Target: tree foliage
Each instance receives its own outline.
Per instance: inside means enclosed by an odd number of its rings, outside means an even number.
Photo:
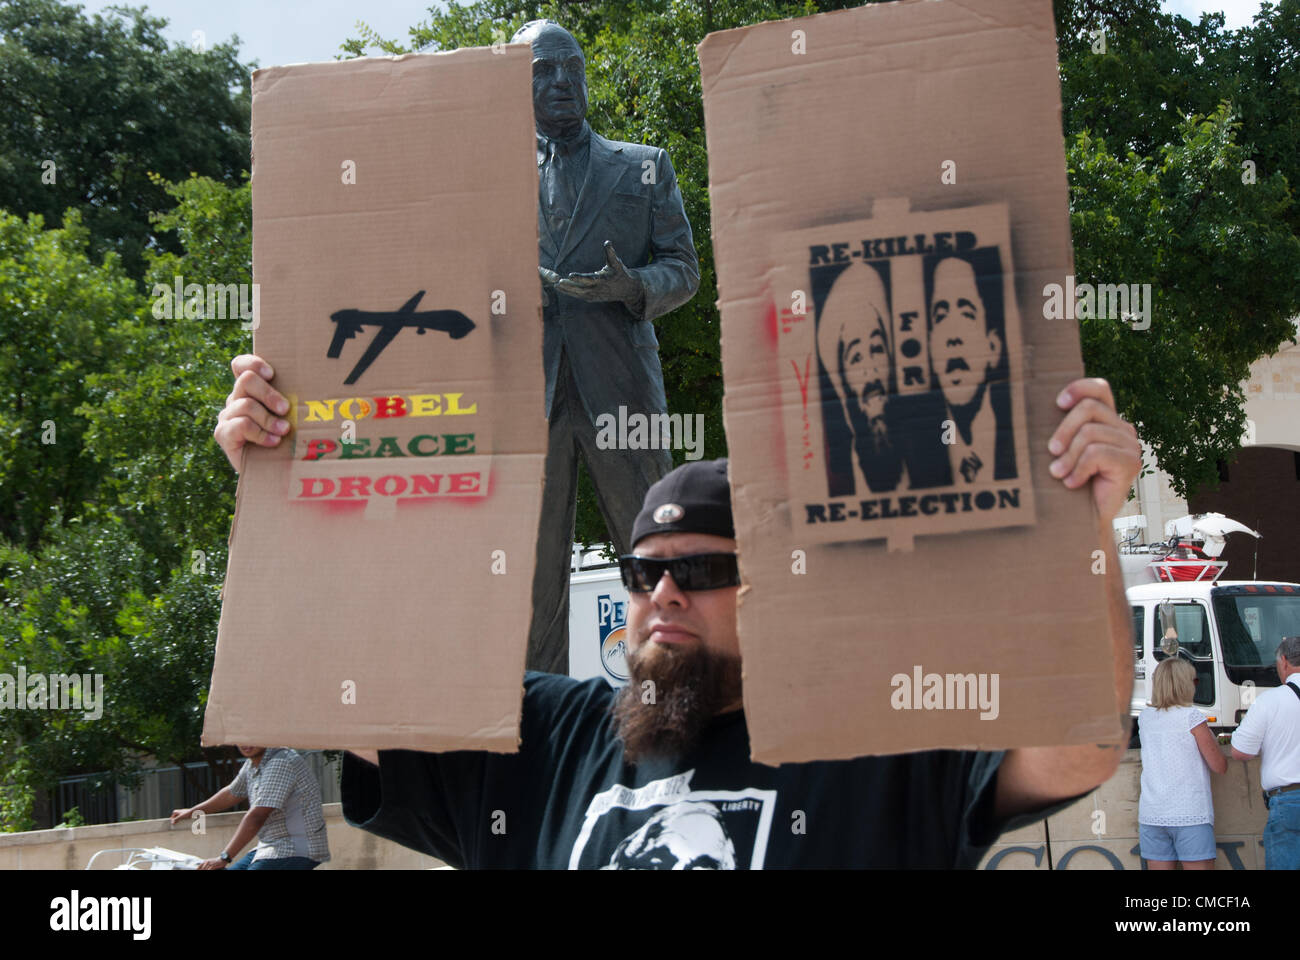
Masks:
[[[1121,413],[1136,424],[1180,497],[1218,484],[1217,462],[1234,460],[1245,428],[1243,384],[1252,361],[1274,353],[1296,333],[1293,319],[1300,311],[1300,210],[1294,195],[1300,168],[1300,3],[1263,4],[1252,28],[1225,32],[1222,14],[1205,14],[1197,24],[1161,11],[1154,0],[1060,0],[1056,3],[1076,268],[1079,282],[1150,284],[1156,301],[1150,329],[1136,332],[1120,322],[1088,319],[1080,322],[1086,370],[1111,380]]]
[[[198,748],[214,647],[236,479],[211,436],[215,412],[230,389],[229,358],[251,346],[238,318],[154,317],[154,298],[141,295],[116,269],[113,255],[97,270],[84,259],[84,235],[73,216],[69,229],[42,231],[39,221],[0,220],[0,258],[0,277],[19,277],[0,300],[0,316],[31,317],[43,304],[58,330],[69,324],[73,332],[40,349],[19,336],[15,370],[26,370],[46,352],[65,361],[50,364],[65,381],[49,388],[62,404],[59,453],[95,479],[88,489],[66,489],[42,478],[32,487],[49,519],[38,545],[0,542],[0,639],[4,646],[0,672],[101,674],[105,677],[102,716],[94,720],[66,711],[0,711],[0,766],[8,772],[9,786],[0,792],[0,815],[12,830],[33,823],[32,797],[70,772],[98,771],[127,784],[149,755],[179,764],[201,757],[218,763],[227,751]],[[183,254],[146,251],[149,285],[250,283],[251,245],[249,190],[194,176],[178,184],[157,183],[175,207],[155,218],[154,229],[178,237]],[[56,453],[29,443],[23,449],[34,466],[12,481],[19,484]],[[76,505],[80,515],[64,519],[62,509]]]
[[[249,75],[237,58],[237,39],[200,50],[168,43],[161,31],[167,22],[125,7],[88,17],[77,7],[50,0],[5,0],[0,11],[0,207],[17,214],[38,213],[55,225],[67,207],[78,208],[91,237],[91,254],[96,260],[109,249],[118,253],[127,273],[138,278],[143,268],[143,250],[154,242],[170,243],[150,231],[148,212],[165,208],[167,197],[151,172],[176,181],[194,172],[222,180],[235,180],[249,165]]]
[[[1290,318],[1300,306],[1300,241],[1285,223],[1293,202],[1282,174],[1243,184],[1243,148],[1234,141],[1235,125],[1224,105],[1207,118],[1193,115],[1182,121],[1175,142],[1161,147],[1154,161],[1131,154],[1122,160],[1109,153],[1103,141],[1081,132],[1070,145],[1072,219],[1079,282],[1150,284],[1153,300],[1149,329],[1136,329],[1119,320],[1087,318],[1080,321],[1085,359],[1090,370],[1103,372],[1112,384],[1120,410],[1136,425],[1181,497],[1217,480],[1216,461],[1234,459],[1245,430],[1243,383],[1255,358],[1271,353],[1294,333]]]
[[[0,792],[0,814],[6,830],[32,827],[32,797],[68,773],[100,771],[110,779],[130,785],[148,756],[180,764],[196,755],[212,662],[212,639],[219,610],[219,580],[210,574],[183,568],[170,571],[143,551],[120,520],[109,518],[97,521],[73,520],[57,527],[38,556],[0,547],[0,566],[9,571],[0,586],[8,600],[0,610],[0,637],[4,642],[3,670],[15,677],[22,666],[28,677],[57,675],[102,676],[102,699],[93,711],[31,708],[0,711],[0,764],[7,772]],[[224,569],[224,551],[211,559],[216,569]]]
[[[6,347],[0,354],[0,538],[29,549],[37,547],[57,508],[69,517],[78,513],[84,500],[94,497],[103,473],[84,448],[85,419],[76,412],[87,397],[86,379],[109,368],[114,361],[107,342],[116,324],[137,308],[137,293],[112,253],[95,265],[87,255],[88,233],[75,209],[69,213],[64,228],[46,229],[39,214],[24,220],[0,210],[0,340]]]
[[[154,317],[154,303],[177,284],[251,284],[251,209],[248,183],[234,188],[207,178],[192,177],[177,184],[159,183],[175,208],[155,218],[155,230],[177,238],[183,254],[147,251],[146,285],[151,297],[112,331],[114,365],[87,378],[89,398],[81,410],[87,422],[87,453],[103,471],[104,480],[98,492],[97,509],[119,515],[148,552],[169,565],[190,565],[194,550],[206,555],[225,548],[237,479],[212,436],[215,417],[231,388],[230,357],[251,351],[251,333],[238,317],[194,316]]]

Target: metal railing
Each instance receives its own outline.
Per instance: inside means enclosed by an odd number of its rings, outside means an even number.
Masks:
[[[117,783],[107,774],[101,773],[62,778],[54,792],[53,819],[56,824],[63,822],[65,814],[75,807],[86,825],[168,817],[173,809],[192,806],[208,798],[230,783],[238,769],[238,763],[230,767],[230,776],[225,778],[204,761],[185,764],[188,776],[176,765],[149,768],[143,771],[138,787],[129,788]],[[341,800],[338,763],[328,763],[322,751],[297,751],[304,757],[320,785],[322,804]]]

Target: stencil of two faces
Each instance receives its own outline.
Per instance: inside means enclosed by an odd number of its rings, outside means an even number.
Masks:
[[[906,460],[899,443],[900,417],[890,415],[899,399],[894,333],[885,286],[877,270],[864,262],[849,265],[836,279],[817,319],[817,348],[852,433],[856,462],[868,489],[878,492],[902,488],[906,479]],[[937,425],[928,418],[908,418],[908,427],[937,433],[932,442],[947,446],[953,484],[961,485],[993,480],[1000,424],[988,399],[988,384],[1005,360],[1002,334],[990,321],[971,262],[954,255],[937,261],[933,270],[926,329],[931,377],[919,389],[926,391],[936,381],[944,402],[945,416]],[[928,448],[930,438],[910,438],[914,450],[919,439]]]

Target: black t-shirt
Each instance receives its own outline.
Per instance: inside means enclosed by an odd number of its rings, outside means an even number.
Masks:
[[[533,672],[525,676],[520,753],[380,751],[380,768],[345,754],[342,783],[343,812],[349,823],[462,868],[796,868],[800,867],[973,868],[1001,832],[1038,820],[1064,805],[998,822],[993,817],[995,776],[1002,752],[941,751],[773,766],[750,762],[747,727],[741,710],[713,718],[696,748],[675,762],[626,763],[609,714],[615,692],[601,679],[583,681]]]

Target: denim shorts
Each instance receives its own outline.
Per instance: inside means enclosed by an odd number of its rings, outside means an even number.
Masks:
[[[1213,823],[1185,826],[1162,826],[1139,824],[1140,856],[1145,860],[1190,862],[1216,859],[1217,853]]]

